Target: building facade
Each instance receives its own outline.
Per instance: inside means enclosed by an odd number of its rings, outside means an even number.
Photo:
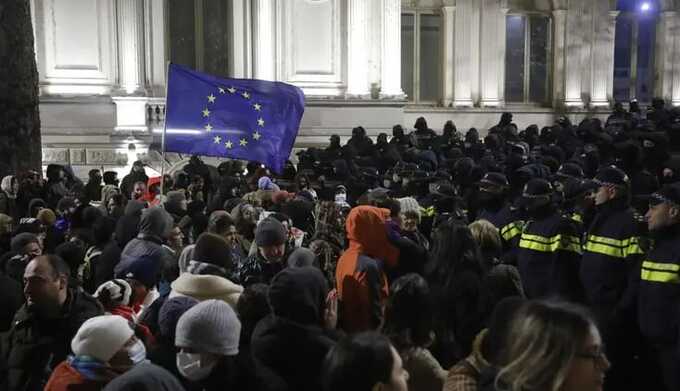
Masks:
[[[331,133],[347,137],[354,126],[362,125],[370,135],[387,132],[398,123],[410,128],[418,116],[425,116],[432,128],[439,131],[446,120],[453,120],[461,131],[474,126],[483,132],[497,122],[502,111],[512,111],[519,127],[551,125],[557,115],[567,115],[575,122],[587,116],[606,116],[615,100],[637,99],[644,104],[656,95],[680,106],[680,25],[675,0],[164,0],[31,0],[40,84],[43,149],[43,162],[69,164],[82,176],[89,168],[126,169],[139,156],[158,161],[159,155],[147,152],[163,128],[166,64],[171,61],[225,77],[277,80],[295,84],[306,93],[306,109],[297,141],[298,147],[326,144]],[[182,157],[173,156],[166,166]]]

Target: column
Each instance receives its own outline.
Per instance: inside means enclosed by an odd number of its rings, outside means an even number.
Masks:
[[[246,0],[232,0],[232,17],[230,21],[232,28],[232,37],[229,57],[231,73],[234,78],[248,78],[252,77],[252,36],[251,11],[250,2]]]
[[[655,66],[658,79],[655,84],[654,92],[654,96],[658,96],[668,100],[672,97],[673,82],[674,76],[674,66],[673,62],[675,46],[674,44],[675,40],[676,19],[677,13],[674,11],[664,11],[659,16],[656,35]]]
[[[452,105],[455,97],[454,92],[454,82],[455,78],[454,69],[455,65],[454,44],[454,36],[455,32],[454,28],[455,6],[451,5],[445,5],[442,9],[443,37],[442,42],[442,57],[443,61],[442,82],[443,105],[447,107]]]
[[[482,7],[481,25],[485,27],[482,29],[481,46],[481,61],[480,65],[481,71],[480,79],[481,89],[481,106],[486,107],[497,107],[501,105],[502,97],[500,93],[502,89],[499,85],[504,84],[505,37],[506,23],[505,14],[501,9],[498,0],[484,0]]]
[[[144,14],[144,2],[136,0],[117,0],[116,4],[117,8],[117,18],[119,72],[119,84],[121,92],[128,95],[144,95],[145,79],[144,72],[145,68],[144,57],[144,30],[143,26]]]
[[[678,37],[678,32],[676,27],[673,32],[673,55],[672,60],[673,68],[673,75],[671,93],[671,102],[673,106],[680,106],[680,37]],[[676,17],[676,26],[680,24]]]
[[[563,106],[565,101],[565,55],[566,15],[567,11],[562,9],[553,11],[554,34],[553,63],[553,108],[557,109]]]
[[[584,16],[583,11],[577,4],[574,9],[568,10],[567,17],[567,30],[565,39],[566,43],[565,50],[565,105],[571,107],[583,107],[582,92],[582,88],[581,84],[582,78],[582,63],[583,47],[585,44],[583,37],[585,32],[583,31],[585,27],[581,21]]]
[[[460,107],[473,107],[473,102],[472,98],[473,90],[473,84],[475,84],[475,76],[479,73],[474,69],[473,52],[473,46],[477,46],[473,43],[473,30],[476,26],[473,22],[473,0],[458,0],[456,8],[454,29],[455,33],[455,49],[454,57],[455,61],[454,70],[455,77],[454,92],[454,105]]]
[[[254,35],[253,39],[254,45],[254,70],[253,74],[254,78],[264,80],[276,80],[276,63],[277,59],[276,46],[276,23],[275,14],[276,0],[253,0],[254,14],[254,24],[253,29]]]
[[[382,0],[383,19],[382,30],[382,49],[381,72],[381,98],[387,98],[404,99],[404,94],[401,87],[401,0]]]
[[[613,92],[613,76],[616,18],[618,15],[619,11],[609,11],[604,23],[598,22],[599,27],[595,31],[594,48],[593,53],[597,54],[592,56],[593,66],[593,74],[591,90],[591,97],[590,106],[594,108],[597,107],[605,107],[609,106],[609,100],[612,96]]]
[[[349,20],[348,49],[348,72],[347,89],[346,93],[348,97],[367,99],[370,97],[370,89],[368,75],[369,47],[368,36],[368,19],[370,3],[369,0],[349,0]]]

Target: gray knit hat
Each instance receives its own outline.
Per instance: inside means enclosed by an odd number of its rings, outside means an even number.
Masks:
[[[189,348],[198,352],[211,353],[226,356],[232,356],[238,354],[238,350],[241,327],[240,321],[231,306],[220,300],[206,300],[192,307],[181,316],[177,325],[175,339],[175,346],[183,348]]]
[[[255,241],[257,245],[261,247],[284,244],[287,238],[287,234],[285,228],[279,221],[272,217],[267,217],[257,225],[255,235]]]

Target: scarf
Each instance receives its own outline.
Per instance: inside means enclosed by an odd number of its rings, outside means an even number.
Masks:
[[[107,383],[117,376],[119,375],[109,365],[89,356],[69,356],[67,359],[68,364],[87,380],[103,382]]]

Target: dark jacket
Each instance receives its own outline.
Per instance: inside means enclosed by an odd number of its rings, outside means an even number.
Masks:
[[[257,377],[264,390],[321,390],[321,366],[326,355],[336,342],[322,327],[326,296],[328,289],[324,276],[318,269],[311,267],[285,269],[275,277],[270,285],[269,298],[273,313],[259,322],[252,336],[251,349]]]
[[[251,255],[239,266],[235,276],[233,276],[233,281],[245,287],[258,283],[269,284],[272,279],[275,275],[286,267],[288,257],[290,252],[287,251],[279,262],[269,262],[263,257],[262,257],[258,249],[256,253]]]
[[[72,339],[84,321],[92,317],[104,314],[103,310],[98,302],[93,297],[75,289],[69,289],[67,299],[63,306],[61,315],[55,319],[46,320],[40,319],[24,305],[15,316],[13,325],[9,332],[3,336],[2,351],[0,358],[0,389],[12,391],[17,390],[42,390],[55,367],[67,358],[71,351],[70,345]]]
[[[24,303],[24,298],[22,286],[20,283],[5,275],[0,273],[0,333],[4,332],[10,329],[14,316]]]
[[[114,278],[114,269],[120,260],[122,251],[115,240],[111,240],[102,248],[93,246],[88,249],[85,256],[90,266],[89,278],[84,283],[84,288],[88,291],[95,291],[101,284]]]
[[[132,390],[139,391],[183,391],[184,389],[178,380],[166,370],[156,365],[149,363],[143,363],[136,366],[110,382],[104,389],[107,391],[128,391]]]
[[[116,240],[122,249],[127,245],[128,241],[129,242],[137,236],[139,232],[139,225],[142,210],[147,206],[143,201],[129,201],[125,209],[125,213],[117,222],[115,234]]]

